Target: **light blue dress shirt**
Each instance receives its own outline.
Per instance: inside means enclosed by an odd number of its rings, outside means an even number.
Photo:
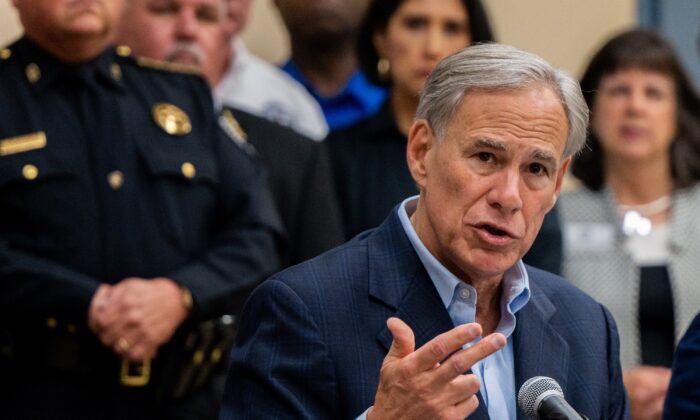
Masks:
[[[516,419],[516,396],[512,334],[516,326],[515,313],[525,306],[530,299],[529,280],[524,264],[520,260],[514,266],[505,272],[502,282],[501,309],[501,318],[496,331],[507,337],[507,346],[472,366],[472,372],[479,378],[481,385],[480,391],[491,419]],[[414,196],[403,201],[398,209],[398,214],[403,227],[411,243],[437,290],[439,295],[455,326],[475,322],[477,293],[473,287],[463,282],[443,266],[426,248],[415,231],[410,221],[410,217],[416,209],[418,197]],[[367,411],[357,418],[365,420]],[[465,345],[466,348],[476,343],[478,339]]]
[[[508,338],[506,347],[479,362],[472,367],[472,372],[479,378],[481,385],[480,391],[491,419],[516,419],[516,397],[512,334],[516,326],[515,314],[530,300],[529,280],[524,264],[519,260],[514,266],[505,272],[502,282],[501,309],[501,318],[496,330]],[[414,196],[404,200],[398,209],[399,218],[409,239],[435,286],[441,299],[455,326],[475,322],[477,294],[475,289],[458,278],[442,265],[426,248],[415,231],[410,221],[410,216],[415,211],[418,197]],[[474,344],[476,340],[464,346],[468,347]]]

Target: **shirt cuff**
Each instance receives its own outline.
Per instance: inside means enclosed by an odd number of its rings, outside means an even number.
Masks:
[[[356,416],[356,420],[365,420],[367,419],[367,415],[369,411],[373,406],[371,406],[366,410],[362,413],[362,414],[357,417]]]

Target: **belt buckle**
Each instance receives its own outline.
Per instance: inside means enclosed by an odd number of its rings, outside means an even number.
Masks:
[[[149,383],[151,371],[151,359],[146,359],[139,363],[133,363],[127,359],[122,359],[120,377],[120,385],[127,387],[141,387],[145,386]]]

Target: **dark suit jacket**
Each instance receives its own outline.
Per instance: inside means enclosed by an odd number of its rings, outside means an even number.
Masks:
[[[410,243],[395,211],[377,230],[360,235],[350,242],[315,259],[277,274],[258,287],[246,304],[227,382],[221,419],[244,418],[353,418],[373,404],[381,364],[393,339],[385,323],[390,316],[398,316],[414,330],[417,348],[454,326],[435,288]],[[529,267],[531,300],[517,315],[517,326],[513,337],[516,387],[520,387],[529,378],[540,375],[552,377],[560,383],[567,399],[575,409],[592,419],[627,418],[627,402],[622,382],[617,331],[613,320],[605,308],[557,276]],[[489,418],[483,402],[472,418]]]
[[[262,118],[237,109],[231,109],[233,114],[246,134],[249,142],[254,146],[268,170],[270,184],[276,206],[288,235],[288,247],[282,254],[282,265],[286,267],[306,260],[342,243],[344,239],[340,212],[334,187],[331,178],[331,169],[324,143],[316,142],[288,128]]]
[[[672,371],[672,377],[664,408],[664,419],[670,420],[683,419],[695,419],[700,418],[700,314],[698,314],[693,321],[680,342],[675,355]]]

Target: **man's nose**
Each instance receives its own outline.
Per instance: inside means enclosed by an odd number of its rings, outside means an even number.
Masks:
[[[487,195],[487,199],[490,205],[496,208],[503,213],[508,214],[519,211],[522,207],[522,201],[520,188],[521,184],[521,178],[518,170],[504,170],[494,177],[494,183]]]
[[[178,15],[176,29],[176,33],[179,39],[192,39],[196,37],[198,26],[198,22],[196,16],[193,11],[187,9],[183,9]]]

